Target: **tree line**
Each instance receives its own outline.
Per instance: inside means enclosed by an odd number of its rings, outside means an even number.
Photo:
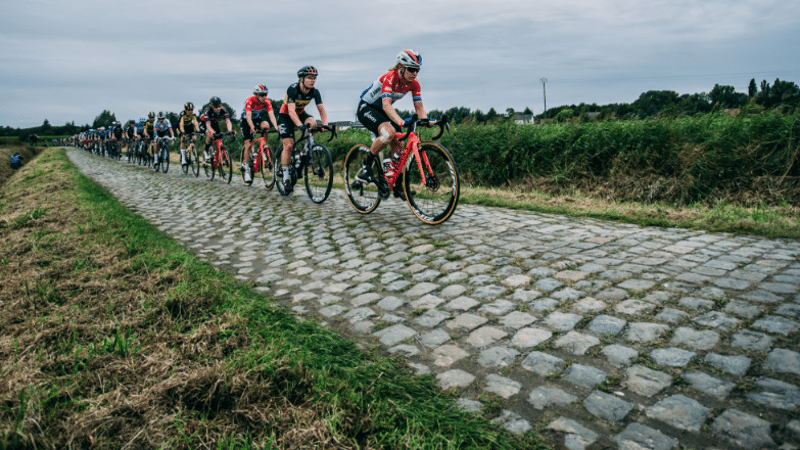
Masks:
[[[642,93],[633,103],[616,103],[604,105],[582,103],[555,107],[536,115],[527,107],[520,113],[540,121],[545,120],[558,122],[575,121],[629,120],[658,116],[672,117],[689,116],[711,112],[715,109],[745,109],[752,113],[767,110],[788,114],[795,113],[800,105],[800,89],[796,83],[777,79],[771,84],[763,79],[759,85],[751,78],[747,94],[736,92],[733,86],[715,84],[709,93],[681,94],[668,90],[653,90]],[[104,109],[91,124],[79,126],[73,121],[61,126],[52,126],[46,118],[41,126],[29,128],[0,127],[0,136],[19,136],[24,139],[33,134],[41,136],[66,136],[101,127],[109,127],[118,120],[113,112]],[[519,114],[512,108],[507,108],[503,114],[491,108],[485,113],[478,109],[474,110],[461,106],[443,110],[432,110],[427,113],[430,117],[438,119],[447,114],[453,123],[483,124],[514,120]],[[179,112],[165,112],[173,127],[178,127]],[[234,123],[238,122],[235,109],[223,102]],[[272,100],[273,108],[279,111],[283,100]],[[412,112],[405,110],[399,110],[400,117],[410,117]],[[207,107],[207,103],[194,111],[199,114]]]

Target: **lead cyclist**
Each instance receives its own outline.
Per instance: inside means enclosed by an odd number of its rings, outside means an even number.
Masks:
[[[422,120],[428,119],[422,102],[420,84],[416,78],[421,67],[422,59],[421,55],[413,50],[408,49],[402,51],[397,55],[395,65],[371,84],[361,95],[357,111],[357,118],[367,129],[373,133],[374,137],[369,153],[361,164],[361,169],[354,179],[367,184],[376,184],[371,169],[374,159],[387,145],[391,146],[392,158],[397,159],[403,151],[402,145],[395,137],[395,133],[401,131],[405,122],[393,107],[394,102],[404,97],[408,92],[412,92],[412,99],[417,117]],[[402,188],[398,182],[394,189],[395,197],[403,198]],[[427,127],[432,126],[436,121],[427,121]]]

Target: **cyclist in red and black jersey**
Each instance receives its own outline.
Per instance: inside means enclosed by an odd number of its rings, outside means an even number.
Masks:
[[[375,156],[387,146],[391,144],[392,156],[402,152],[402,144],[394,138],[395,132],[401,131],[404,121],[393,107],[393,103],[411,92],[415,111],[419,119],[427,119],[427,115],[422,102],[420,85],[416,78],[421,67],[422,59],[421,55],[411,50],[404,50],[397,55],[395,66],[375,81],[362,93],[357,111],[357,119],[376,136],[371,146],[370,152],[362,163],[362,170],[356,175],[356,179],[365,183],[375,183],[371,168]],[[400,196],[397,183],[395,195]],[[428,126],[432,126],[433,122],[429,122]]]
[[[270,122],[277,130],[278,126],[271,102],[267,97],[268,93],[268,89],[264,84],[260,84],[254,87],[253,96],[249,97],[245,102],[240,124],[244,140],[242,169],[244,174],[244,180],[248,183],[252,181],[250,170],[252,140],[254,139],[254,130],[269,128]],[[268,123],[262,115],[266,111],[269,119]]]
[[[229,133],[235,134],[232,128],[232,124],[227,109],[222,107],[222,100],[218,97],[215,96],[210,99],[210,104],[205,110],[200,117],[201,122],[206,125],[206,144],[204,152],[204,161],[209,161],[211,157],[209,151],[209,147],[211,143],[211,139],[215,133],[220,133],[220,128],[218,123],[221,119],[225,121]]]
[[[313,66],[304,66],[297,73],[299,80],[288,88],[278,116],[278,127],[284,150],[281,156],[281,162],[285,191],[288,195],[292,190],[291,177],[289,173],[291,154],[293,150],[295,127],[316,127],[316,120],[305,111],[306,106],[314,99],[323,125],[328,126],[327,115],[319,91],[314,87],[318,72]]]

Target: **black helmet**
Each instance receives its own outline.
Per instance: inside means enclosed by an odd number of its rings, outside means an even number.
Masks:
[[[221,106],[222,102],[220,98],[215,96],[210,99],[210,101],[211,105],[216,107],[217,106]]]
[[[312,66],[305,66],[302,68],[297,72],[298,78],[303,78],[306,76],[311,75],[316,76],[318,75],[318,71]]]
[[[152,111],[148,113],[148,118],[151,119],[155,118],[155,112],[152,112]]]
[[[194,108],[194,106],[192,102],[186,102],[184,105],[184,109],[188,111],[189,110],[193,110]]]

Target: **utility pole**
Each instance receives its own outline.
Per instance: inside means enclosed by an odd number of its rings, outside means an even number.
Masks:
[[[539,80],[542,82],[543,86],[544,107],[544,112],[543,114],[545,120],[546,118],[546,114],[547,110],[546,105],[546,85],[547,79],[543,77]]]

